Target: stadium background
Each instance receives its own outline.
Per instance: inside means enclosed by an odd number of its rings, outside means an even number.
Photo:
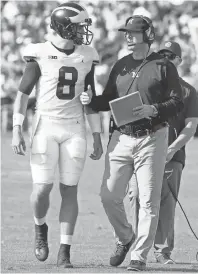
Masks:
[[[97,93],[100,94],[107,81],[108,75],[113,64],[116,60],[127,53],[126,43],[123,39],[123,34],[116,30],[125,23],[126,18],[134,14],[142,14],[151,18],[155,27],[156,37],[155,43],[151,46],[153,50],[158,50],[159,46],[161,42],[170,39],[179,42],[182,48],[183,54],[183,61],[179,71],[180,75],[191,84],[198,86],[198,82],[196,74],[198,70],[196,42],[198,39],[198,23],[195,19],[196,17],[198,21],[198,1],[185,1],[179,0],[171,1],[102,1],[97,0],[93,1],[73,1],[82,4],[86,7],[93,22],[92,30],[94,34],[94,38],[92,44],[98,51],[101,61],[100,65],[96,68],[96,81]],[[12,129],[12,113],[13,103],[25,64],[21,58],[21,54],[27,44],[46,41],[49,28],[50,16],[51,11],[59,4],[68,1],[2,1],[1,4],[1,102],[1,113],[2,131],[5,132]],[[34,90],[30,97],[28,108],[28,117],[25,122],[24,129],[28,129],[28,120],[31,124],[31,116],[34,105]]]

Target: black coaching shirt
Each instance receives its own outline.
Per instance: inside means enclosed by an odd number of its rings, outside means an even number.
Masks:
[[[170,117],[172,117],[182,110],[183,106],[183,101],[182,92],[177,71],[173,64],[158,54],[153,52],[146,59],[144,63],[143,60],[136,60],[132,57],[132,53],[126,56],[116,62],[112,69],[106,86],[102,95],[97,96],[93,96],[90,105],[93,110],[100,111],[106,111],[110,110],[109,101],[119,97],[121,97],[139,90],[144,105],[145,104],[155,105],[158,110],[158,116],[153,119],[153,124],[157,124],[161,122],[168,121]],[[130,88],[132,80],[134,82]],[[142,62],[145,65],[141,66]],[[141,70],[137,71],[141,67]],[[141,120],[147,120],[146,118]]]
[[[184,101],[184,107],[182,111],[175,117],[169,121],[169,145],[173,143],[177,138],[181,131],[184,129],[185,125],[185,119],[194,117],[198,117],[198,93],[195,88],[186,82],[181,78],[180,79],[180,84],[181,84]],[[184,167],[185,163],[185,146],[175,153],[172,159],[172,161],[174,161],[181,162]]]

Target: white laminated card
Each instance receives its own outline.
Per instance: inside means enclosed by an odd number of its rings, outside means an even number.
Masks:
[[[133,115],[132,109],[139,106],[142,106],[143,104],[139,91],[127,95],[116,99],[115,99],[109,102],[112,114],[115,122],[118,127],[138,120],[142,118],[140,118],[138,117]]]

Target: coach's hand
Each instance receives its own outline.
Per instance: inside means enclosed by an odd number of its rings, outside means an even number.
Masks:
[[[88,89],[86,91],[82,92],[80,96],[80,100],[83,105],[87,105],[91,102],[93,94],[92,95],[92,90],[90,85],[88,85]]]
[[[94,134],[93,132],[93,140],[94,138],[93,147],[94,151],[93,152],[90,156],[91,159],[95,160],[99,160],[101,157],[103,153],[103,149],[102,144],[100,133],[95,132]]]
[[[25,141],[22,134],[21,126],[15,126],[13,129],[12,146],[12,148],[15,154],[24,155],[25,155],[26,148]]]
[[[140,119],[144,118],[148,118],[152,116],[153,114],[153,106],[144,104],[141,106],[139,106],[135,108],[133,108],[133,114],[134,116],[138,116]]]

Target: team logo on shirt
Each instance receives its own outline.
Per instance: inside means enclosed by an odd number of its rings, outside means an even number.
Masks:
[[[134,78],[138,78],[139,76],[138,72],[137,74],[136,71],[131,71],[130,69],[130,71],[126,68],[128,67],[124,67],[122,71],[124,74],[125,76],[126,73],[131,74],[131,77]]]
[[[131,74],[132,74],[132,78],[138,78],[139,76],[138,72],[136,75],[136,72],[133,71]]]

